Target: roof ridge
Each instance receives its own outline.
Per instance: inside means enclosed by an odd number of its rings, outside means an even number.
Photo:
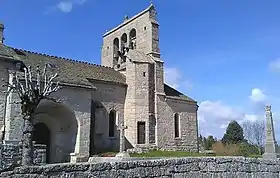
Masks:
[[[86,61],[81,61],[68,58],[57,56],[47,54],[38,52],[35,52],[28,50],[17,48],[12,47],[8,46],[14,50],[18,50],[24,52],[32,54],[40,55],[42,56],[54,58],[58,59],[62,59],[68,61],[76,63],[80,63],[92,66],[101,67],[111,69],[115,70],[111,67],[105,66],[98,64],[91,63]]]

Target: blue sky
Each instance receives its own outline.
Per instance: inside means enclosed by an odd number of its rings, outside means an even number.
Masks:
[[[241,121],[245,119],[253,120],[264,119],[263,104],[267,103],[272,104],[276,128],[280,129],[277,112],[280,108],[280,54],[280,1],[274,0],[261,1],[257,0],[236,0],[232,1],[216,0],[175,0],[171,1],[153,0],[158,12],[158,20],[160,24],[160,47],[167,74],[166,82],[198,101],[200,106],[199,110],[200,130],[205,135],[212,134],[221,138],[224,131],[224,127],[230,120],[235,119]],[[16,0],[1,0],[0,20],[6,25],[5,33],[6,44],[11,46],[39,52],[81,60],[100,64],[100,53],[102,42],[102,34],[121,23],[125,15],[132,16],[149,6],[150,0],[120,0],[116,1],[96,0],[47,0],[43,1],[33,0],[24,1]],[[280,130],[277,134],[280,140]]]

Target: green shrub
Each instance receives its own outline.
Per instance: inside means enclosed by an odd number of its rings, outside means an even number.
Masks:
[[[257,146],[248,144],[249,143],[242,143],[240,144],[239,145],[239,154],[242,156],[249,157],[247,156],[254,155],[258,155],[260,154],[260,150]]]
[[[215,153],[220,156],[239,156],[250,157],[253,155],[261,155],[260,150],[257,146],[248,144],[248,143],[230,144],[224,144],[220,142],[218,142],[212,145],[214,146],[212,147]]]

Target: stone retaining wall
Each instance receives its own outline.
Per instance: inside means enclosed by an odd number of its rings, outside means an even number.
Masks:
[[[10,169],[10,167],[13,167],[21,164],[21,153],[22,155],[21,147],[20,145],[6,144],[0,144],[0,172],[1,172],[5,170]],[[34,162],[36,165],[40,165],[45,164],[46,160],[45,158],[46,156],[46,146],[44,145],[34,145]]]
[[[159,177],[164,178],[171,177],[178,178],[182,177],[187,178],[189,177],[194,178],[222,177],[227,178],[244,178],[248,177],[261,178],[278,178],[280,170],[280,160],[268,160],[236,157],[238,158],[223,157],[219,158],[209,158],[191,158],[148,160],[143,161],[117,162],[92,164],[88,163],[84,163],[70,164],[71,163],[29,167],[20,167],[8,172],[1,172],[0,177],[4,178],[13,177],[23,177],[27,178],[36,177],[45,178],[50,177],[54,178],[69,177],[81,178],[92,177],[104,178],[117,177]]]

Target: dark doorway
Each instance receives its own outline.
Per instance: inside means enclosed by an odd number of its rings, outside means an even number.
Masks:
[[[137,140],[138,144],[145,144],[146,137],[145,134],[146,133],[145,130],[145,122],[138,122],[137,125]]]
[[[46,145],[46,163],[50,163],[50,131],[48,127],[44,124],[43,123],[39,123],[34,126],[33,138],[33,142],[34,140],[36,144],[41,144]]]
[[[93,101],[91,101],[91,116],[90,131],[90,145],[89,150],[90,148],[89,152],[91,157],[95,152],[96,151],[95,148],[95,137],[94,139],[95,135],[95,118],[96,110],[98,105],[99,104]]]

